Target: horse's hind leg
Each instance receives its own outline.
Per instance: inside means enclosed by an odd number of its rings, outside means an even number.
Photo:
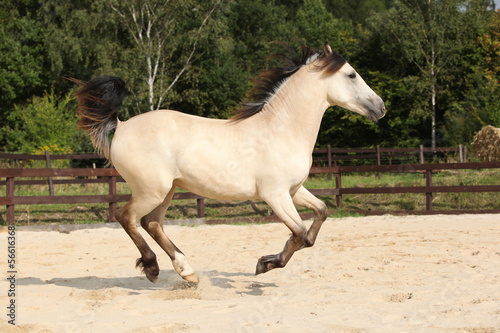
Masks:
[[[133,241],[142,255],[137,261],[136,266],[141,267],[147,278],[154,283],[156,282],[159,274],[159,268],[155,254],[148,245],[137,229],[137,220],[141,217],[148,213],[160,203],[154,201],[154,199],[141,196],[137,197],[133,195],[131,200],[116,213],[116,218]]]
[[[142,218],[141,219],[141,225],[153,238],[168,255],[171,259],[174,267],[178,274],[184,279],[190,282],[198,282],[197,278],[193,269],[187,260],[184,255],[166,235],[163,229],[163,221],[166,211],[168,208],[175,191],[175,185],[170,191],[163,202],[150,213]]]

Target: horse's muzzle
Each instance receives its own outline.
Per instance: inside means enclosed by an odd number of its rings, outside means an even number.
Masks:
[[[372,106],[369,110],[368,115],[367,115],[369,119],[375,122],[384,117],[386,113],[386,109],[383,100],[379,98],[380,100],[375,103],[374,102]]]

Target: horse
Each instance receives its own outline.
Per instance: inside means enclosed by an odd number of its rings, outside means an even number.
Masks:
[[[282,251],[276,254],[262,256],[257,262],[255,275],[285,266],[296,251],[313,246],[322,224],[327,219],[327,208],[324,202],[315,197],[303,186],[312,164],[312,155],[323,115],[328,107],[337,105],[365,116],[375,122],[386,114],[384,102],[365,82],[349,63],[325,42],[322,52],[303,45],[301,55],[291,46],[281,43],[287,52],[276,54],[285,64],[263,72],[257,77],[248,102],[244,103],[236,115],[228,119],[211,119],[170,110],[155,110],[135,116],[126,121],[119,121],[117,112],[127,94],[124,80],[110,76],[97,77],[87,82],[72,78],[80,89],[74,94],[78,101],[79,128],[87,131],[97,151],[103,154],[130,186],[132,192],[131,199],[117,211],[116,218],[137,247],[141,256],[135,263],[152,283],[156,282],[160,271],[156,256],[137,229],[137,221],[169,256],[176,272],[186,281],[198,283],[196,273],[184,254],[165,234],[163,226],[164,217],[175,191],[179,187],[204,197],[225,200],[247,200],[260,199],[266,202],[278,217],[292,232]],[[294,205],[302,206],[312,210],[315,216],[310,228],[306,227]]]

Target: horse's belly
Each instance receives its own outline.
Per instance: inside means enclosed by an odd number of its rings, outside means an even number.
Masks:
[[[182,177],[175,180],[174,184],[179,187],[207,198],[223,200],[245,200],[256,199],[258,196],[254,185],[252,186],[251,182],[239,181],[239,182],[228,180],[227,178],[225,182],[223,177],[215,179],[211,176],[208,176],[204,178],[195,177],[190,177],[186,178]]]
[[[230,137],[219,140],[204,137],[191,141],[180,149],[181,153],[177,154],[177,172],[175,183],[179,187],[209,198],[227,200],[245,200],[257,198],[256,174],[259,173],[259,162],[255,153],[249,152],[233,144],[234,140]]]

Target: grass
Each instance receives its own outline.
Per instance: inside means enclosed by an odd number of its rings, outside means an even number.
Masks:
[[[407,194],[361,194],[343,195],[343,210],[347,211],[366,210],[425,210],[425,194]],[[433,193],[433,210],[462,210],[485,209],[500,209],[500,196],[498,192],[494,193]],[[423,174],[416,173],[410,174],[399,174],[383,173],[380,180],[377,175],[373,174],[353,174],[342,177],[342,187],[382,187],[405,186],[425,186],[425,178]],[[447,171],[433,174],[432,183],[435,186],[489,185],[500,185],[500,169],[487,170]],[[314,183],[312,188],[321,188],[321,178]]]
[[[88,204],[66,205],[57,204],[55,205],[16,205],[16,224],[21,225],[59,223],[61,224],[88,223],[102,223],[107,221],[108,211],[108,204]],[[343,208],[339,210],[336,206],[336,198],[330,196],[320,197],[330,209],[338,211],[335,217],[358,216],[354,211],[365,210],[425,210],[425,194],[353,194],[343,196]],[[500,194],[496,193],[435,193],[433,199],[433,209],[438,210],[465,209],[500,209]],[[264,216],[268,216],[272,213],[268,205],[261,201],[233,202],[205,199],[205,219],[252,217],[257,219]],[[367,174],[348,174],[342,176],[342,187],[424,186],[425,182],[423,174],[415,173],[411,174],[383,173],[380,179],[373,173]],[[433,174],[433,185],[500,185],[500,169],[490,170],[448,171]],[[54,185],[55,195],[85,195],[108,194],[108,184],[86,184],[84,185]],[[166,214],[166,219],[185,219],[196,218],[197,209],[195,200],[174,201]],[[30,186],[21,186],[17,185],[15,190],[16,195],[25,196],[48,195],[48,185]],[[319,175],[309,178],[305,185],[309,189],[331,188],[335,187],[335,181],[329,181],[327,175]],[[117,183],[117,194],[125,194],[130,193],[127,184]],[[5,206],[1,206],[0,211],[0,223],[5,225]],[[308,212],[306,208],[299,207],[299,212]],[[5,193],[5,186],[0,186],[0,191]]]

